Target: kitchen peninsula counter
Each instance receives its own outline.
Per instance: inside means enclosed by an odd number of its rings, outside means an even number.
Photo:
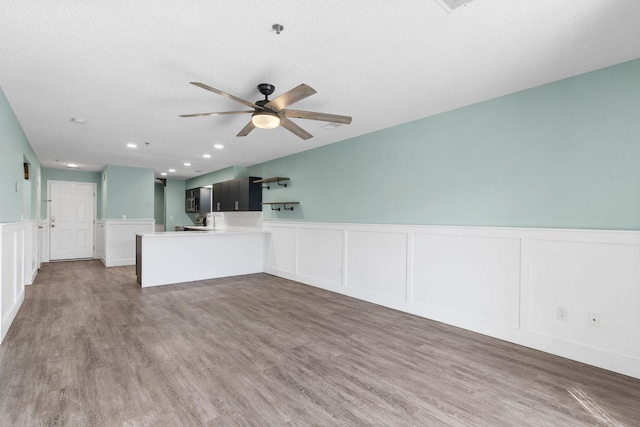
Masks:
[[[138,283],[143,287],[155,286],[263,272],[265,261],[267,231],[260,228],[235,228],[214,229],[202,227],[195,231],[173,232],[140,233],[136,234],[136,271]]]

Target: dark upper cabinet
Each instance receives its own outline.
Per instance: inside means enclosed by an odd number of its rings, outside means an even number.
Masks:
[[[185,212],[197,212],[196,207],[196,201],[195,190],[193,189],[188,189],[187,191],[186,189],[185,202]]]
[[[209,212],[211,208],[211,189],[207,188],[196,188],[186,190],[185,205],[185,211],[189,213],[202,212]]]
[[[262,178],[258,177],[247,177],[238,180],[239,182],[238,196],[239,204],[239,210],[246,211],[262,211],[262,187],[260,183],[255,183],[253,182]]]
[[[212,204],[212,189],[210,188],[200,188],[200,201],[199,212],[210,212],[212,209],[211,202]]]
[[[261,178],[256,177],[247,177],[218,183],[213,185],[213,210],[226,212],[233,211],[261,211],[262,193],[260,184],[254,184],[253,181]]]
[[[215,183],[217,184],[213,184],[212,188],[213,192],[213,202],[212,207],[214,212],[217,212],[222,211],[222,199],[223,183]]]
[[[226,186],[223,195],[223,205],[225,211],[237,211],[239,202],[239,184],[238,180],[233,180],[225,182]]]

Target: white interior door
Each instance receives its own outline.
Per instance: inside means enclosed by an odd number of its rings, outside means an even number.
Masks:
[[[93,258],[94,223],[95,213],[95,184],[74,182],[50,181],[49,193],[50,205],[50,257],[51,261],[72,259]]]

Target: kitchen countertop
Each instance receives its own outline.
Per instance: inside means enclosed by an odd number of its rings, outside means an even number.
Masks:
[[[203,226],[185,226],[185,229],[194,230],[192,231],[181,231],[175,232],[175,231],[147,233],[136,233],[137,236],[148,238],[175,237],[211,236],[218,235],[241,234],[266,234],[270,232],[261,228],[239,227],[230,227],[222,229],[215,229]]]

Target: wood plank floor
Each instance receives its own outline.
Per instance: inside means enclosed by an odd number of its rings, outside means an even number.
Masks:
[[[25,301],[0,350],[0,425],[137,426],[303,426],[307,425],[444,426],[527,426],[640,425],[640,380],[620,375],[452,327],[265,274],[261,274],[142,289],[136,284],[134,267],[104,268],[97,260],[46,264],[26,293]]]

